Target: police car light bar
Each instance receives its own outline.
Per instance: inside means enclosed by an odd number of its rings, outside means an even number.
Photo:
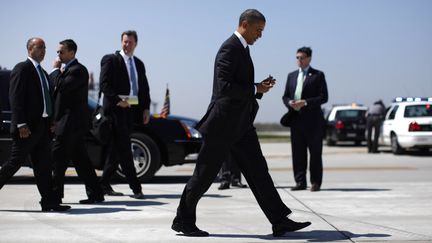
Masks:
[[[397,97],[393,99],[393,102],[414,102],[427,101],[432,102],[432,97]]]

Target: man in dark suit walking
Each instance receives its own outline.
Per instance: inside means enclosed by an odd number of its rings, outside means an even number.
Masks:
[[[88,198],[80,201],[83,204],[89,204],[104,201],[104,195],[96,174],[89,158],[85,145],[85,136],[88,132],[89,127],[88,102],[88,83],[89,75],[87,69],[75,57],[77,50],[77,45],[72,39],[67,39],[59,42],[58,57],[54,63],[55,70],[49,75],[55,86],[54,97],[54,128],[55,138],[52,149],[52,153],[54,164],[54,176],[53,187],[56,198],[60,202],[64,195],[64,181],[65,173],[70,159],[73,163],[79,177],[84,181]],[[64,65],[63,71],[60,70],[62,62]]]
[[[115,192],[110,185],[110,178],[114,174],[118,167],[119,163],[133,193],[133,197],[137,199],[144,198],[141,185],[137,177],[132,155],[130,138],[133,122],[140,122],[145,124],[149,123],[150,115],[149,109],[150,105],[150,100],[149,87],[144,64],[141,60],[134,56],[134,51],[136,47],[138,39],[136,31],[126,31],[121,34],[122,46],[122,50],[118,51],[114,54],[109,54],[103,57],[101,63],[100,84],[100,88],[104,95],[103,102],[103,107],[107,115],[113,117],[113,136],[110,142],[109,149],[109,153],[105,165],[101,181],[104,192],[108,195],[122,195],[122,193]],[[132,112],[131,105],[137,103],[136,110]],[[139,114],[136,118],[133,114]]]
[[[253,63],[249,54],[249,47],[261,36],[265,26],[265,17],[258,11],[250,8],[241,14],[237,31],[222,44],[216,56],[214,70],[213,92],[209,108],[204,116],[196,126],[203,135],[203,141],[194,172],[184,189],[177,212],[172,225],[172,229],[187,236],[209,236],[207,232],[199,229],[196,225],[196,209],[198,201],[211,185],[219,170],[223,161],[231,154],[237,162],[262,210],[273,226],[273,236],[280,236],[289,231],[295,231],[308,226],[310,222],[298,223],[291,220],[286,217],[291,214],[291,210],[283,203],[268,172],[267,163],[262,153],[256,132],[253,124],[258,108],[256,98],[260,98],[273,87],[275,80],[271,77],[259,83],[254,84],[254,70]]]
[[[51,120],[53,109],[52,104],[51,93],[53,89],[49,81],[47,74],[40,65],[44,58],[45,54],[45,42],[40,38],[32,38],[27,41],[28,60],[17,64],[12,71],[11,75],[9,91],[9,96],[12,114],[11,123],[11,135],[13,140],[12,144],[10,160],[3,165],[0,170],[0,189],[14,175],[25,161],[28,155],[30,155],[37,186],[41,197],[40,203],[43,211],[67,211],[71,206],[61,205],[55,201],[52,189],[52,163],[50,154],[51,142],[50,134]]]
[[[303,47],[297,50],[296,58],[299,70],[289,73],[283,98],[283,102],[291,114],[291,139],[293,168],[296,185],[290,190],[305,190],[307,187],[306,177],[307,161],[307,149],[309,149],[310,155],[310,169],[311,191],[319,191],[321,187],[323,170],[322,163],[322,144],[325,122],[322,110],[321,105],[327,102],[328,98],[327,86],[324,73],[309,66],[312,56],[312,50],[308,47]]]

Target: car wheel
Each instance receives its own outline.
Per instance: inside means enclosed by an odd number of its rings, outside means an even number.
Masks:
[[[401,148],[398,142],[397,136],[396,134],[392,134],[391,137],[391,147],[393,154],[402,154],[403,152],[402,146]]]
[[[150,180],[155,174],[161,166],[160,157],[160,152],[158,147],[151,137],[141,133],[133,133],[131,136],[131,148],[133,157],[134,165],[138,179],[142,182],[146,182]],[[122,170],[120,165],[117,172],[121,177],[125,177],[124,172],[123,174]]]

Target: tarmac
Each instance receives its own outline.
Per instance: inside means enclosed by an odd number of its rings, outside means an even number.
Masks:
[[[294,185],[291,162],[290,143],[270,143],[261,145],[273,179],[283,201],[292,209],[293,213],[290,218],[297,221],[311,221],[312,225],[300,231],[287,234],[279,238],[274,238],[271,233],[271,226],[260,209],[249,189],[234,188],[222,191],[217,189],[219,183],[214,183],[198,204],[197,215],[197,226],[209,232],[211,236],[204,238],[196,238],[186,237],[170,229],[183,188],[194,168],[193,164],[162,168],[152,182],[143,184],[145,200],[137,200],[130,197],[131,191],[125,183],[113,184],[114,189],[125,193],[125,196],[107,196],[105,202],[92,205],[80,205],[78,201],[85,198],[84,187],[74,175],[74,169],[68,169],[69,176],[65,189],[64,203],[73,206],[70,211],[63,213],[42,213],[38,204],[39,195],[34,184],[31,169],[22,168],[10,184],[5,185],[0,192],[0,242],[181,242],[392,242],[432,242],[432,152],[424,154],[412,152],[406,155],[396,156],[385,149],[377,154],[366,154],[366,148],[347,145],[335,147],[324,147],[324,182],[320,192],[302,191],[291,191],[290,187]]]

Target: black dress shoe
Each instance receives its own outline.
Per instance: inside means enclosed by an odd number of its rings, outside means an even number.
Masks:
[[[310,191],[313,192],[320,191],[320,185],[316,184],[312,184]]]
[[[238,180],[233,180],[235,181],[232,181],[231,185],[234,187],[243,188],[247,188],[247,185],[243,184],[242,182]]]
[[[295,184],[297,185],[293,187],[292,186],[291,191],[306,190],[306,185],[304,184]]]
[[[171,227],[174,231],[178,232],[182,232],[185,236],[198,237],[205,237],[209,236],[209,233],[205,231],[201,230],[194,224],[190,224],[177,222],[173,222],[172,227]]]
[[[144,199],[145,198],[143,193],[141,192],[137,192],[139,193],[135,193],[130,197],[137,199]]]
[[[69,210],[71,207],[67,205],[62,205],[56,204],[54,205],[41,205],[42,211],[43,212],[51,212],[49,211],[61,212]]]
[[[82,204],[92,204],[99,203],[104,201],[104,198],[97,198],[99,199],[91,198],[87,198],[89,199],[80,200],[79,203]]]
[[[222,190],[229,189],[230,187],[230,183],[226,181],[222,181],[219,187],[218,186],[218,190]]]
[[[276,224],[272,226],[273,234],[274,237],[278,237],[282,236],[287,232],[293,232],[304,228],[312,224],[309,222],[296,222],[287,218],[284,221],[278,224]]]

